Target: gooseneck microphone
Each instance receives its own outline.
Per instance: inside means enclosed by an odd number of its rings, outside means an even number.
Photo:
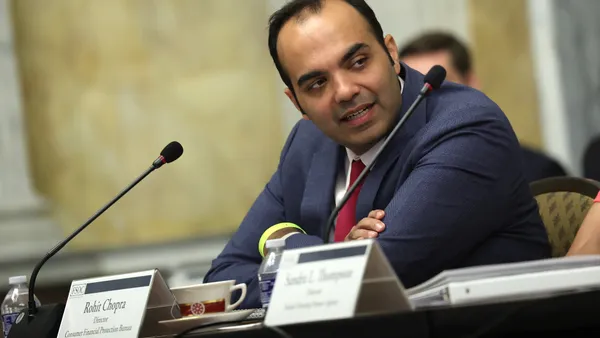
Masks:
[[[43,338],[50,337],[54,338],[57,336],[65,306],[64,304],[51,304],[37,307],[34,296],[36,279],[41,267],[75,237],[135,186],[153,171],[161,167],[166,163],[170,163],[178,159],[183,153],[183,147],[179,142],[173,141],[166,146],[161,152],[159,157],[154,161],[151,166],[147,169],[116,196],[100,209],[65,239],[60,242],[45,255],[37,264],[34,268],[30,278],[28,300],[28,306],[27,313],[22,312],[11,328],[8,338]]]
[[[325,243],[329,243],[330,236],[336,217],[351,195],[358,186],[364,179],[367,174],[376,162],[381,153],[384,151],[390,141],[411,115],[416,108],[430,92],[440,87],[446,76],[446,71],[441,65],[434,65],[424,77],[424,85],[420,91],[418,96],[404,115],[389,134],[380,148],[374,156],[373,160],[361,173],[355,181],[346,192],[341,200],[331,213],[324,227],[323,228],[322,239]]]

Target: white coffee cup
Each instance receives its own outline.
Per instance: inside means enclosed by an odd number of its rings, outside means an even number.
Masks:
[[[193,316],[209,313],[228,312],[237,308],[246,297],[247,287],[245,283],[235,284],[235,280],[228,280],[226,281],[207,283],[175,288],[171,289],[179,306],[182,317]],[[231,304],[231,293],[236,290],[241,290],[241,296],[235,303]]]

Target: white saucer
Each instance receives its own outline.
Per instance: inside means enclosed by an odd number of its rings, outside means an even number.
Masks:
[[[168,320],[159,321],[158,323],[177,331],[182,331],[197,327],[199,328],[204,325],[232,321],[241,321],[250,315],[256,309],[248,309],[246,310],[234,310],[229,312],[213,313],[205,314],[197,316],[191,316]]]

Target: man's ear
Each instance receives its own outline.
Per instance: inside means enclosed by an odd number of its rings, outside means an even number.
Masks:
[[[294,105],[298,111],[300,111],[302,114],[302,118],[307,120],[309,119],[307,115],[303,112],[300,106],[294,93],[289,88],[285,88],[284,92],[286,95]]]
[[[394,62],[394,69],[396,73],[396,74],[400,74],[400,70],[401,70],[400,66],[398,46],[397,46],[395,41],[393,37],[389,34],[385,36],[384,41],[387,51]]]

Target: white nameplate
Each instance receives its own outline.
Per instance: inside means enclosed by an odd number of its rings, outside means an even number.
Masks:
[[[359,314],[388,312],[392,311],[411,310],[412,306],[403,287],[382,252],[376,241],[370,240],[359,240],[284,251],[265,321],[266,326],[277,326],[298,323],[349,318]]]
[[[141,272],[73,281],[70,290],[57,338],[85,337],[138,338],[151,294],[155,301],[166,305],[173,302],[173,298],[157,270],[150,270]]]

